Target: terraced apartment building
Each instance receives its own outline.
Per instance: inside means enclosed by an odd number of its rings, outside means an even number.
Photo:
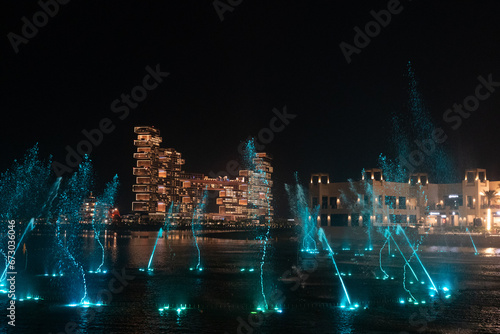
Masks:
[[[269,220],[273,218],[272,195],[272,160],[267,153],[257,153],[253,160],[256,170],[239,170],[239,176],[233,179],[226,177],[210,178],[201,173],[189,173],[183,170],[184,160],[181,153],[172,148],[161,148],[162,138],[159,130],[151,126],[140,126],[133,128],[138,137],[133,141],[137,151],[133,154],[137,165],[132,169],[135,180],[132,190],[135,195],[135,199],[132,203],[132,212],[148,215],[150,219],[163,220],[171,204],[176,205],[175,216],[179,218],[190,218],[195,207],[207,192],[207,210],[203,218],[209,220],[233,221],[265,219]]]

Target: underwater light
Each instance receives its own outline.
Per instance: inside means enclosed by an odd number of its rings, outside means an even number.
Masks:
[[[450,290],[446,287],[443,287],[443,291],[445,291],[445,292]]]
[[[252,272],[255,270],[252,268],[250,268],[249,271]]]
[[[245,271],[245,268],[241,268],[240,270],[241,272]]]
[[[405,304],[405,300],[404,299],[400,299],[399,302],[401,304]]]

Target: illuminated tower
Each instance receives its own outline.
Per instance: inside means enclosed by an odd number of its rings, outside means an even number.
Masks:
[[[137,177],[132,189],[135,194],[135,200],[132,204],[132,211],[147,213],[151,216],[159,215],[162,216],[171,202],[179,203],[181,196],[180,191],[181,185],[179,180],[181,172],[181,168],[184,163],[180,153],[171,148],[161,148],[160,145],[162,138],[159,130],[149,126],[142,126],[133,128],[138,137],[133,143],[138,149],[133,158],[137,159],[136,167],[133,168],[133,175]]]
[[[272,204],[273,199],[272,188],[273,183],[272,178],[273,168],[271,163],[272,159],[268,154],[263,152],[264,153],[257,153],[253,159],[254,166],[255,166],[254,170],[240,170],[240,176],[246,177],[248,181],[248,191],[247,195],[248,199],[248,211],[247,216],[251,219],[257,219],[262,217],[266,220],[272,220],[274,211]]]

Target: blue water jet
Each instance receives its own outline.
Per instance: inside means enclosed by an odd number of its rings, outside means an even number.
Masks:
[[[201,265],[201,253],[197,238],[197,231],[201,225],[201,220],[205,211],[206,204],[207,200],[208,191],[205,190],[202,197],[197,204],[194,210],[192,219],[191,224],[192,232],[195,246],[196,246],[198,258],[197,264],[195,269],[202,272],[203,268]]]
[[[351,302],[345,285],[340,272],[338,268],[335,260],[333,255],[334,253],[330,246],[322,228],[319,228],[318,232],[318,236],[320,240],[322,240],[324,247],[326,247],[329,253],[330,258],[331,258],[342,286],[344,292],[347,299],[349,305],[351,305]]]
[[[404,230],[400,225],[397,225],[397,226],[401,232],[402,230],[402,232],[406,239],[408,243],[408,244],[412,250],[412,254],[416,254],[415,255],[420,264],[430,281],[433,287],[436,292],[438,291],[434,283],[427,270],[420,259],[420,258],[416,252],[416,251],[411,243]]]
[[[385,270],[383,269],[382,264],[382,251],[387,243],[389,242],[389,246],[390,244],[390,237],[387,237],[385,240],[385,241],[379,252],[379,266],[384,275],[384,279],[388,278],[389,276]]]
[[[160,228],[158,232],[158,234],[154,245],[153,250],[150,257],[148,264],[148,268],[147,266],[148,271],[150,271],[152,270],[151,266],[152,262],[154,256],[158,241],[158,239],[162,236],[163,232],[163,228]]]
[[[391,232],[388,232],[389,236],[393,241],[395,245],[399,251],[404,261],[405,261],[405,265],[407,265],[410,269],[416,280],[418,281],[418,278],[416,274],[411,266],[404,255],[398,244],[394,238],[393,237]]]
[[[15,261],[15,258],[20,245],[21,245],[24,238],[27,232],[32,230],[34,227],[34,218],[32,218],[29,222],[22,235],[18,242],[16,247],[12,256],[9,256],[10,260],[8,261],[6,266],[1,276],[0,277],[0,282],[3,282],[6,278],[7,272],[13,261]]]
[[[255,199],[256,195],[252,192],[258,192],[253,188],[258,189],[263,187],[265,188],[264,199],[266,210],[265,214],[263,217],[259,211],[252,218],[257,218],[265,223],[266,231],[263,235],[259,236],[262,246],[262,253],[260,261],[260,278],[261,294],[265,308],[265,309],[269,309],[264,286],[264,268],[266,261],[268,244],[269,240],[271,224],[271,199],[270,189],[271,189],[266,168],[261,159],[258,159],[258,155],[256,151],[254,139],[250,139],[245,144],[243,152],[243,156],[245,168],[249,171],[248,180],[248,188],[249,208],[254,208],[262,205],[261,201]]]
[[[105,190],[102,195],[97,198],[94,208],[94,214],[92,218],[92,226],[94,231],[95,239],[100,247],[101,251],[101,261],[95,272],[100,274],[103,270],[102,269],[105,259],[105,250],[100,238],[101,231],[106,228],[107,220],[109,219],[109,215],[114,205],[115,199],[118,189],[119,183],[117,174],[115,175],[112,181],[106,184]]]
[[[297,171],[295,174],[295,187],[285,184],[285,188],[289,198],[290,207],[294,215],[298,220],[302,228],[300,236],[300,241],[299,245],[301,251],[313,254],[317,253],[317,247],[315,239],[317,234],[317,227],[316,218],[318,215],[320,208],[319,204],[316,208],[310,209],[307,203],[306,195],[303,186],[299,184]]]
[[[468,228],[466,226],[466,231],[467,231],[469,235],[473,246],[475,250],[475,255],[478,255],[479,254],[476,247],[471,234]]]

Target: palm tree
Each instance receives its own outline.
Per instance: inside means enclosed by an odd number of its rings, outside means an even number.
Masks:
[[[488,202],[487,206],[488,210],[487,225],[488,232],[491,228],[492,219],[491,208],[491,202],[494,201],[498,201],[500,198],[500,193],[496,193],[498,192],[494,190],[486,190],[481,193],[481,195],[485,196]]]
[[[500,200],[500,192],[498,192],[495,190],[486,190],[482,192],[481,195],[485,196],[488,202],[487,207],[490,208],[491,208],[491,202]]]

